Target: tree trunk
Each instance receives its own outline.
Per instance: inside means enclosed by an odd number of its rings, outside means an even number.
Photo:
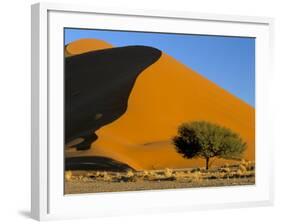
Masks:
[[[209,157],[207,157],[206,160],[206,170],[210,169],[209,168]]]

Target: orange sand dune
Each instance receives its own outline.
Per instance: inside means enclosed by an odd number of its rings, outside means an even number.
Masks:
[[[229,128],[240,134],[243,139],[247,142],[248,146],[244,156],[246,160],[255,160],[255,112],[254,108],[244,102],[173,58],[173,57],[163,53],[160,59],[144,71],[139,75],[129,98],[127,111],[118,119],[97,131],[98,140],[93,143],[90,150],[86,151],[77,151],[74,149],[66,150],[66,157],[79,156],[92,156],[96,155],[109,157],[125,163],[138,170],[143,169],[179,168],[204,166],[204,160],[200,159],[185,159],[179,154],[176,151],[171,143],[171,138],[176,135],[178,126],[184,122],[199,120],[204,120],[219,124]],[[214,159],[211,165],[220,165],[226,163],[226,160],[220,159]]]
[[[96,50],[106,49],[108,48],[112,48],[112,45],[102,40],[94,39],[79,39],[79,40],[72,42],[67,45],[65,49],[65,53],[66,57],[80,54]]]

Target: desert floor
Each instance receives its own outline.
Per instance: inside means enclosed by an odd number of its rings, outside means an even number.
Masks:
[[[203,168],[194,168],[173,170],[168,168],[163,170],[138,171],[118,172],[88,171],[65,171],[65,194],[93,193],[100,192],[109,192],[132,191],[146,190],[167,189],[189,188],[206,187],[232,186],[241,185],[251,185],[255,184],[255,169],[254,164],[249,163],[245,164],[239,164],[235,165],[218,167],[207,170]]]

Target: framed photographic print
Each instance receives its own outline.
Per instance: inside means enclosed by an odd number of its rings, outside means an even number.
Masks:
[[[229,207],[240,207],[272,204],[273,199],[272,182],[272,123],[270,116],[269,92],[272,75],[271,67],[272,32],[273,20],[269,18],[158,11],[97,9],[93,7],[40,3],[32,6],[32,206],[32,216],[38,220],[95,216],[105,216],[137,213]]]

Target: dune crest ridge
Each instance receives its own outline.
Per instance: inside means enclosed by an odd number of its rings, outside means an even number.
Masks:
[[[110,44],[102,40],[96,39],[87,38],[83,38],[70,43],[65,47],[65,51],[66,57],[72,56],[97,50],[112,48],[113,46]]]

